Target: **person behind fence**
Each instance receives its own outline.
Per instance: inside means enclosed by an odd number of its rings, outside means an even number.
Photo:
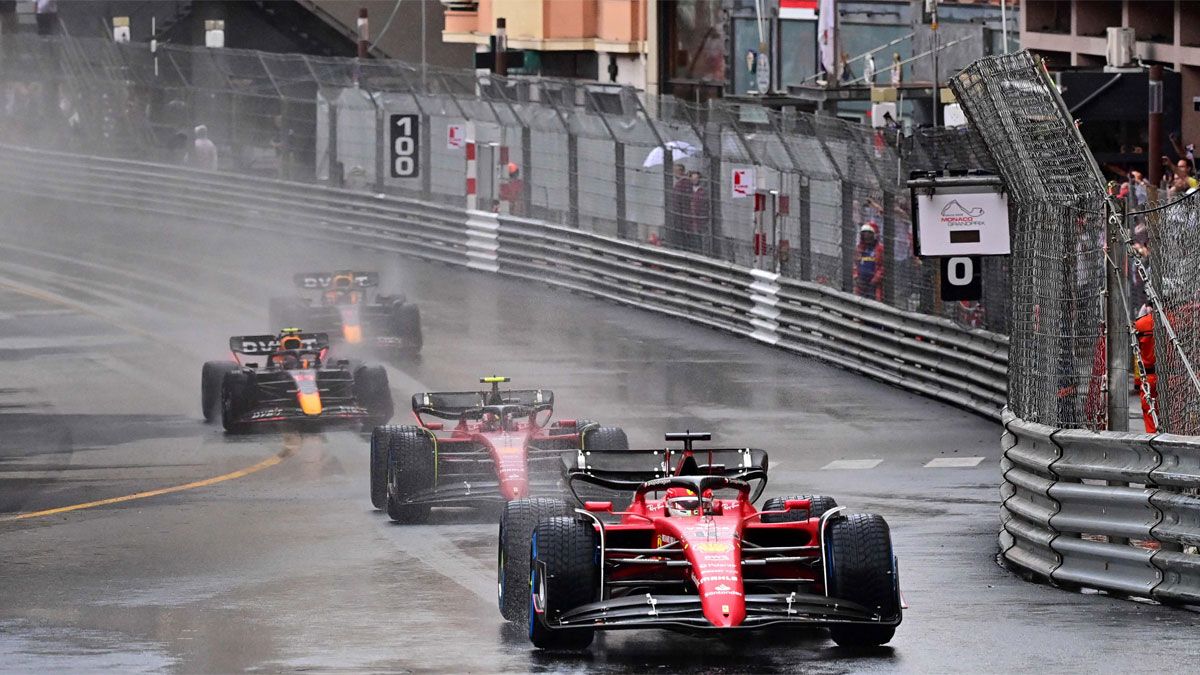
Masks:
[[[510,161],[506,166],[508,178],[499,188],[499,197],[501,202],[507,202],[509,206],[509,214],[516,216],[527,216],[524,200],[524,182],[520,175],[519,165]]]
[[[1136,372],[1134,382],[1139,394],[1145,430],[1148,433],[1156,433],[1157,429],[1153,418],[1150,414],[1150,404],[1142,388],[1142,376],[1144,376],[1152,398],[1157,400],[1157,383],[1154,328],[1154,314],[1148,306],[1143,306],[1141,315],[1134,323],[1143,372]]]
[[[705,252],[704,239],[708,224],[709,212],[708,192],[704,185],[702,173],[697,170],[692,170],[689,175],[691,187],[688,216],[685,232],[684,248],[689,251],[699,253]]]
[[[684,233],[689,225],[691,207],[692,183],[687,174],[684,164],[675,162],[673,169],[674,180],[668,206],[666,233],[666,241],[669,246],[676,247],[683,247],[685,238]]]
[[[218,171],[218,156],[216,146],[208,136],[208,131],[206,125],[199,125],[194,128],[195,138],[192,149],[186,159],[188,164],[196,168],[211,171]]]
[[[854,293],[859,296],[883,301],[884,249],[880,241],[877,225],[871,221],[862,225],[859,232],[859,241],[855,250],[853,265]]]

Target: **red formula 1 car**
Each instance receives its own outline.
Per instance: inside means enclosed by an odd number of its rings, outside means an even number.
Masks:
[[[888,525],[879,515],[845,515],[830,497],[804,496],[769,499],[760,512],[752,505],[766,484],[766,453],[750,449],[692,450],[692,441],[709,439],[708,434],[667,434],[667,440],[683,440],[683,451],[655,450],[581,454],[566,467],[571,491],[587,486],[634,492],[627,508],[615,512],[611,501],[587,501],[574,514],[541,516],[532,533],[528,556],[528,579],[519,592],[526,595],[529,635],[535,647],[553,649],[583,649],[591,643],[596,630],[650,628],[717,633],[775,625],[828,626],[834,641],[841,646],[870,646],[888,643],[901,620],[901,598]],[[506,570],[523,552],[500,550],[502,597]]]
[[[617,450],[629,447],[622,429],[574,420],[552,422],[554,396],[551,390],[500,390],[500,384],[510,381],[505,377],[486,377],[480,382],[492,385],[489,391],[417,393],[411,400],[417,425],[376,427],[371,439],[370,484],[372,504],[385,510],[394,521],[409,523],[425,521],[433,506],[464,506],[501,503],[539,493],[562,494],[561,452],[566,449],[593,448]],[[426,420],[426,416],[453,423],[448,429],[444,421]]]

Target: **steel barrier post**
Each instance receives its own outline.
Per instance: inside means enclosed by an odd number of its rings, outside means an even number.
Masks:
[[[842,272],[842,291],[854,293],[853,268],[857,242],[858,230],[854,216],[854,202],[855,190],[852,184],[843,178],[841,185],[842,254],[841,258]]]
[[[883,231],[888,234],[881,238],[884,245],[884,269],[883,286],[884,302],[895,307],[895,279],[897,274],[896,263],[896,247],[901,239],[895,229],[895,195],[890,189],[884,188],[882,192],[882,223]]]

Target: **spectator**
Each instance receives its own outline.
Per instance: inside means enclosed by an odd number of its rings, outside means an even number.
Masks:
[[[188,157],[188,163],[197,168],[209,171],[217,171],[219,166],[217,149],[215,145],[208,137],[208,131],[206,125],[199,125],[194,128],[195,136],[192,151]]]
[[[1130,188],[1131,201],[1133,205],[1138,205],[1145,204],[1148,200],[1149,191],[1148,190],[1149,182],[1144,178],[1142,173],[1138,171],[1131,171],[1129,184]]]
[[[1191,168],[1187,159],[1181,159],[1173,165],[1167,156],[1162,156],[1162,162],[1164,170],[1164,178],[1172,176],[1183,179],[1189,188],[1194,188],[1200,185],[1196,178],[1191,176]]]
[[[684,241],[684,234],[690,223],[692,184],[682,163],[675,163],[673,167],[674,180],[668,206],[666,241],[669,246],[679,248],[683,247]]]
[[[273,127],[274,133],[270,143],[274,150],[278,164],[278,177],[285,180],[291,179],[292,173],[293,155],[295,151],[295,143],[294,130],[285,124],[283,115],[274,115],[273,120]]]
[[[43,36],[56,34],[58,25],[57,0],[35,0],[34,6],[36,18],[37,34]]]
[[[1157,399],[1157,377],[1155,369],[1156,363],[1154,328],[1154,314],[1149,308],[1144,306],[1142,316],[1136,320],[1134,326],[1142,364],[1145,368],[1145,373],[1136,373],[1134,382],[1138,390],[1143,416],[1144,426],[1146,433],[1156,433],[1157,429],[1153,418],[1150,414],[1150,403],[1147,399],[1142,388],[1142,380],[1141,376],[1145,376],[1151,398]]]
[[[900,87],[902,80],[902,60],[899,53],[895,52],[892,57],[891,78],[891,87]]]
[[[506,167],[508,178],[499,188],[499,197],[501,202],[507,202],[509,208],[508,213],[517,216],[526,216],[526,211],[524,200],[524,182],[520,176],[519,166],[515,163],[509,162]]]
[[[690,173],[691,192],[689,200],[688,218],[685,246],[687,250],[697,253],[704,253],[706,249],[704,242],[710,215],[708,193],[704,186],[701,172],[693,169]]]
[[[864,224],[860,229],[860,237],[855,251],[853,273],[855,295],[883,301],[884,249],[879,239],[878,229],[876,223],[872,221]]]

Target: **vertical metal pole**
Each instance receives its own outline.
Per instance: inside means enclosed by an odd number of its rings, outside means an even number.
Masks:
[[[614,172],[616,195],[616,214],[618,239],[630,239],[629,224],[627,213],[627,202],[625,172],[626,153],[624,144],[614,138]]]
[[[903,240],[895,230],[896,225],[894,216],[895,196],[891,190],[885,187],[883,191],[882,202],[882,242],[884,246],[884,262],[883,291],[884,303],[895,307],[895,279],[897,275],[896,262],[896,243]]]
[[[330,100],[328,120],[329,130],[327,150],[328,154],[327,164],[328,168],[328,184],[339,188],[342,184],[342,174],[338,151],[338,112],[336,100]]]
[[[1148,161],[1148,176],[1150,183],[1156,190],[1159,186],[1163,177],[1162,170],[1162,109],[1163,67],[1159,65],[1151,65],[1149,72],[1148,131],[1147,157]]]
[[[810,178],[801,175],[798,198],[799,235],[800,241],[792,248],[798,251],[800,258],[800,280],[812,281],[812,248],[811,225],[812,213],[810,193],[811,189]]]
[[[568,215],[568,225],[575,228],[579,228],[579,175],[578,138],[568,124],[567,129],[568,175],[569,208]]]
[[[939,41],[937,7],[937,0],[933,0],[932,7],[932,22],[931,26],[932,34],[932,67],[933,71],[932,76],[932,106],[931,115],[932,125],[934,128],[941,126],[939,109],[940,105],[939,70],[938,63]]]
[[[1009,53],[1007,18],[1007,12],[1006,10],[1007,0],[1000,0],[1001,17],[1002,25],[1002,39],[1003,43],[1002,48],[1002,53],[1006,55]]]
[[[854,293],[854,285],[853,273],[859,225],[855,222],[853,205],[854,195],[854,186],[845,180],[841,180],[841,188],[842,254],[842,291]]]
[[[374,188],[376,193],[384,193],[384,182],[388,167],[388,159],[390,149],[387,139],[388,134],[386,113],[382,105],[375,101],[375,97],[368,90],[367,94],[375,105],[375,179]],[[428,165],[420,167],[423,169],[422,173],[428,174]]]
[[[369,28],[368,9],[364,7],[359,9],[357,21],[357,31],[358,35],[357,48],[357,58],[362,59],[368,58],[369,52]]]
[[[518,115],[517,119],[521,122],[521,158],[522,162],[521,169],[524,173],[524,179],[522,183],[522,203],[525,209],[525,217],[532,217],[532,204],[534,172],[532,170],[532,145],[531,132],[529,127]]]
[[[1129,431],[1129,394],[1130,380],[1129,365],[1131,356],[1128,352],[1130,339],[1126,308],[1130,301],[1122,273],[1127,255],[1123,238],[1112,216],[1124,216],[1120,214],[1106,213],[1106,232],[1109,262],[1106,266],[1106,338],[1108,405],[1108,431]]]

